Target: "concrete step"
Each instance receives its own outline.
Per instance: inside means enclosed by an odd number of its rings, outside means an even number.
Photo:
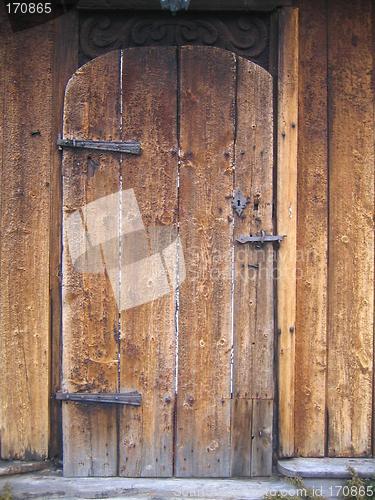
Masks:
[[[6,476],[18,474],[27,473],[38,471],[49,468],[51,464],[49,461],[20,461],[14,460],[12,461],[0,460],[0,476]]]
[[[10,485],[13,500],[19,500],[29,498],[50,500],[56,498],[63,498],[72,500],[100,498],[150,500],[176,499],[187,498],[191,500],[195,499],[218,500],[262,500],[267,493],[283,492],[284,496],[296,494],[296,489],[284,478],[276,477],[259,479],[131,479],[114,477],[110,478],[65,478],[55,472],[48,475],[41,473],[26,474],[4,478],[0,478],[0,493],[6,484]],[[306,480],[306,486],[318,490],[327,498],[337,498],[336,487],[344,482],[337,480]]]
[[[361,477],[375,477],[375,458],[290,458],[284,459],[278,461],[278,470],[282,475],[290,477],[315,478],[338,478],[342,479],[351,477],[348,467],[353,467]]]

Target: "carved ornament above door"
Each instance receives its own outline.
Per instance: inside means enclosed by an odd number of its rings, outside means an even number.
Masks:
[[[269,70],[270,42],[270,19],[271,13],[237,12],[193,12],[183,13],[173,16],[167,12],[155,11],[151,12],[143,11],[80,11],[80,65],[96,57],[112,50],[131,47],[156,46],[202,45],[220,47],[231,51]]]

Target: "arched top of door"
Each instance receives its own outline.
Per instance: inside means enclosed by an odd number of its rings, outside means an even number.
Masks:
[[[147,57],[147,53],[156,51],[157,47],[145,47],[131,47],[124,49],[115,49],[103,53],[86,62],[74,72],[67,83],[65,92],[66,96],[71,91],[76,92],[75,88],[80,86],[80,81],[85,82],[85,88],[91,80],[90,87],[95,88],[95,79],[90,79],[90,73],[95,74],[100,66],[104,72],[113,68],[113,60],[117,58],[118,70],[125,64],[129,55],[132,60],[137,56],[141,65],[143,56]],[[211,51],[215,54],[221,53],[226,54],[231,53],[233,57],[233,68],[239,79],[239,71],[235,69],[236,62],[243,60],[248,71],[255,72],[262,76],[267,80],[272,78],[272,74],[266,69],[259,64],[241,56],[238,56],[235,52],[215,46],[200,47],[205,50],[208,55]],[[162,58],[164,51],[167,51],[188,48],[190,45],[183,45],[180,47],[169,46],[165,47],[160,47],[161,51],[160,54]],[[120,72],[114,76],[114,81],[121,81]],[[176,59],[180,54],[176,50]]]

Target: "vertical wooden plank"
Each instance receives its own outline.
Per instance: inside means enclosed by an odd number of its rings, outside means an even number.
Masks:
[[[253,399],[245,398],[233,397],[232,405],[231,426],[231,445],[232,449],[231,466],[231,476],[237,477],[251,477],[252,441],[252,428],[253,406]]]
[[[272,474],[272,439],[273,417],[273,400],[255,399],[253,402],[252,427],[252,447],[251,470],[251,476],[263,476]]]
[[[4,6],[0,5],[0,38],[2,42],[0,46],[0,116],[2,117],[0,120],[0,191],[0,213],[2,213],[2,177],[4,168],[3,161],[3,140],[5,119],[3,119],[4,115],[5,80],[6,78],[6,61],[7,39],[9,35],[10,26],[6,21],[6,14]],[[0,443],[2,438],[2,434],[4,431],[4,423],[6,420],[6,415],[3,415],[4,410],[2,405],[0,405]],[[1,256],[2,247],[0,243],[0,276],[2,276],[1,269],[1,265],[2,261]],[[0,224],[0,242],[2,239],[2,228]],[[2,353],[0,350],[0,359],[4,358]],[[2,328],[1,330],[1,335],[3,335]]]
[[[327,295],[328,200],[327,136],[327,12],[325,0],[320,0],[313,4],[307,0],[303,0],[300,4],[299,24],[300,28],[299,47],[299,97],[298,184],[297,259],[296,363],[295,406],[295,450],[297,455],[318,457],[324,456],[326,439],[326,403]]]
[[[280,11],[279,36],[278,93],[277,174],[277,233],[287,235],[280,248],[278,255],[277,299],[278,341],[278,372],[279,394],[279,456],[292,456],[294,452],[294,428],[295,346],[296,294],[296,256],[297,198],[297,131],[298,89],[298,9],[286,7]]]
[[[2,42],[0,48],[0,112],[2,117],[3,117],[4,96],[5,90],[6,64],[6,56],[7,38],[9,37],[9,33],[10,27],[7,21],[6,11],[2,5],[0,8],[0,35]],[[0,157],[2,161],[3,138],[3,134],[4,122],[3,118],[0,122]],[[1,190],[0,192],[0,198],[1,196]]]
[[[104,263],[100,258],[92,263],[95,248],[99,248],[98,256],[104,254],[104,244],[95,247],[95,241],[106,240],[104,230],[116,240],[119,216],[119,211],[108,205],[108,210],[98,211],[96,220],[89,218],[86,205],[108,195],[119,192],[120,160],[118,154],[89,151],[65,150],[63,155],[64,233],[63,277],[63,390],[70,392],[115,392],[118,387],[118,313],[113,288],[105,271]],[[121,121],[120,108],[120,51],[115,51],[107,54],[80,68],[71,79],[67,87],[64,108],[64,138],[120,140]],[[72,403],[63,403],[64,476],[100,476],[117,475],[117,441],[116,408]],[[82,237],[83,262],[87,263],[86,272],[74,265],[72,259],[73,241],[85,233],[87,228],[86,238]],[[80,209],[81,222],[75,235],[68,233],[70,215]]]
[[[233,394],[234,402],[232,414],[232,474],[249,476],[252,471],[258,473],[260,468],[252,467],[250,457],[252,448],[257,453],[258,448],[252,446],[252,436],[248,426],[252,413],[252,405],[245,401],[253,398],[272,399],[274,391],[273,382],[274,307],[273,298],[273,245],[266,245],[259,249],[252,245],[235,243],[234,252],[235,277],[234,290],[234,325]],[[258,66],[239,57],[237,73],[235,165],[235,189],[239,188],[249,199],[249,203],[241,217],[234,213],[234,238],[247,234],[255,234],[263,230],[269,234],[273,232],[272,212],[273,196],[273,103],[272,78],[270,74]],[[272,422],[272,404],[265,406],[271,411],[270,418]],[[262,475],[270,474],[270,470],[262,470]],[[268,448],[272,456],[272,445]]]
[[[373,215],[374,211],[374,151],[373,90],[371,79],[373,68],[372,33],[371,13],[374,3],[369,0],[351,3],[340,0],[329,1],[328,48],[329,78],[328,82],[329,114],[329,180],[330,184],[329,205],[329,291],[328,379],[327,398],[329,421],[329,456],[368,456],[371,452],[372,380],[373,367],[374,249]]]
[[[373,369],[372,392],[373,396],[372,405],[372,456],[375,457],[375,370],[373,364]],[[371,16],[372,22],[372,53],[375,54],[375,8],[372,8]],[[372,88],[375,89],[375,58],[373,55],[372,68],[373,66],[372,75]],[[375,98],[373,102],[374,119],[373,126],[375,135]],[[374,332],[374,337],[373,348],[375,352],[375,330]],[[375,254],[374,256],[374,274],[375,272]],[[375,321],[375,309],[374,314],[373,321]]]
[[[53,131],[51,139],[51,158],[52,162],[51,177],[51,196],[50,207],[51,213],[50,236],[50,304],[51,316],[50,320],[51,336],[51,390],[52,394],[59,390],[61,385],[61,354],[62,350],[61,333],[61,264],[62,242],[61,236],[62,232],[62,173],[61,169],[62,161],[62,156],[56,145],[56,139],[58,135],[62,135],[63,119],[63,108],[65,89],[68,80],[78,66],[78,20],[76,11],[72,11],[54,20],[54,59],[52,68],[53,78],[53,112],[52,119]],[[61,405],[56,401],[51,399],[51,435],[49,456],[53,457],[62,453],[61,432]]]
[[[1,242],[0,357],[0,397],[2,409],[1,426],[1,457],[8,459],[18,458],[39,459],[47,456],[49,436],[49,362],[50,350],[49,327],[49,203],[51,122],[49,118],[52,107],[51,63],[53,54],[52,27],[51,23],[16,33],[8,32],[5,36],[4,86],[2,103],[4,116],[1,188],[2,207],[0,219]]]
[[[181,284],[179,320],[179,353],[176,454],[176,476],[206,476],[213,477],[230,475],[230,364],[231,342],[231,265],[232,237],[230,197],[232,193],[233,181],[234,102],[235,96],[235,56],[230,53],[208,47],[186,47],[181,49],[180,102],[180,139],[181,157],[179,206],[180,220],[180,231],[186,267],[186,280]]]
[[[166,247],[175,240],[177,233],[177,173],[178,169],[177,148],[177,83],[176,50],[172,48],[125,49],[123,59],[123,137],[140,140],[143,152],[141,157],[126,158],[122,171],[123,190],[133,188],[146,230],[146,242],[138,230],[137,241],[124,242],[122,248],[121,294],[130,296],[131,290],[135,283],[144,283],[147,292],[146,282],[153,287],[159,270],[161,277],[169,275],[169,293],[155,293],[154,300],[147,299],[138,305],[129,304],[121,313],[121,357],[120,380],[121,390],[139,390],[142,394],[142,407],[123,407],[120,420],[120,476],[150,476],[165,477],[173,475],[173,417],[175,397],[175,307],[174,278],[177,253],[162,270],[160,259],[164,260]],[[128,265],[138,263],[138,267],[132,271]]]

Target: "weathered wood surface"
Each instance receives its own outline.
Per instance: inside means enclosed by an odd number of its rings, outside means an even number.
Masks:
[[[0,345],[1,457],[6,458],[40,459],[47,456],[49,441],[49,375],[50,357],[49,306],[49,245],[50,155],[52,128],[50,116],[52,101],[52,92],[50,66],[53,51],[51,23],[13,34],[7,22],[1,22],[1,75],[0,85],[2,116],[6,117],[2,122],[1,213],[0,217],[1,251]]]
[[[374,97],[371,77],[373,65],[371,12],[374,4],[370,0],[354,3],[333,0],[329,3],[328,48],[329,148],[329,169],[330,173],[329,210],[330,231],[329,236],[329,263],[328,370],[327,393],[328,417],[328,452],[330,456],[365,456],[371,453],[372,440],[371,435],[373,367],[374,261],[374,231],[373,226],[374,204]]]
[[[235,394],[241,405],[248,400],[247,414],[238,417],[251,425],[238,429],[234,412],[232,430],[238,441],[247,431],[247,475],[270,474],[272,451],[273,346],[272,247],[257,251],[246,245],[245,254],[259,266],[256,281],[243,280],[245,295],[253,295],[258,304],[251,326],[238,321],[236,335],[232,340],[231,305],[233,256],[241,274],[241,252],[232,253],[233,235],[262,229],[272,233],[272,79],[262,68],[215,48],[183,48],[178,59],[176,49],[148,48],[113,52],[79,69],[68,84],[65,101],[64,136],[69,139],[130,139],[140,141],[143,155],[136,157],[78,150],[64,150],[64,264],[63,293],[64,309],[63,390],[74,392],[139,391],[142,395],[142,406],[116,409],[63,403],[64,475],[173,476],[174,435],[176,431],[176,474],[183,476],[228,476],[239,473],[231,467],[231,347],[235,341]],[[179,296],[178,369],[178,399],[175,417],[176,295],[174,291],[178,265],[177,247],[168,256],[162,251],[176,239],[178,216],[187,279],[182,283]],[[119,199],[116,210],[106,214],[106,196],[117,192],[132,193],[136,212],[143,218],[134,238],[125,233],[129,207]],[[237,181],[252,197],[248,219],[233,224],[231,198],[236,163]],[[152,287],[159,278],[158,266],[167,265],[168,292],[132,303],[139,282]],[[237,293],[235,298],[237,318],[248,317],[247,302]],[[84,268],[77,268],[76,249],[83,257]],[[74,216],[77,225],[73,240],[69,232]],[[100,198],[100,209],[89,204]],[[215,87],[214,95],[206,91]],[[104,245],[110,235],[112,243]],[[251,375],[245,370],[250,363]]]
[[[298,108],[298,13],[297,9],[287,7],[280,12],[279,43],[277,145],[277,234],[287,235],[280,248],[278,256],[277,294],[278,362],[279,412],[279,456],[292,456],[294,452],[294,423],[295,373],[295,334],[296,306],[296,256],[297,200],[297,130]]]
[[[63,152],[64,228],[63,281],[63,376],[62,389],[68,392],[115,392],[118,388],[118,312],[112,287],[105,269],[103,245],[93,258],[95,250],[119,229],[119,211],[112,208],[107,211],[104,198],[104,209],[90,216],[86,204],[119,191],[120,185],[120,161],[119,154],[68,150]],[[120,140],[121,120],[120,105],[120,51],[114,51],[79,69],[67,84],[64,111],[64,138]],[[100,476],[117,475],[117,441],[116,408],[70,403],[63,403],[63,416],[64,472],[65,476],[92,475]],[[86,265],[83,272],[73,265],[72,257],[73,241],[79,245]],[[79,209],[79,214],[76,233],[68,239],[69,219]]]
[[[122,246],[122,283],[121,292],[129,295],[134,284],[142,280],[152,286],[156,284],[158,270],[165,261],[171,292],[160,296],[156,292],[154,300],[121,311],[121,357],[120,384],[121,390],[139,390],[142,394],[142,407],[124,407],[120,420],[120,476],[150,476],[167,477],[173,475],[173,445],[175,390],[175,307],[174,278],[177,261],[177,253],[166,261],[163,251],[177,237],[177,183],[178,167],[177,144],[177,70],[176,49],[172,48],[126,49],[123,56],[123,137],[141,141],[143,153],[140,157],[126,157],[122,164],[122,189],[133,189],[138,203],[146,233],[143,237],[137,232],[137,239]],[[132,271],[128,266],[136,261],[140,264],[143,259],[141,272],[140,266]]]
[[[296,269],[297,275],[296,348],[295,413],[295,454],[305,456],[324,456],[326,440],[326,412],[327,284],[328,204],[327,196],[328,182],[327,147],[327,10],[325,1],[312,2],[305,0],[300,2],[299,26],[300,32],[299,44],[300,60],[299,64],[298,155],[298,188],[297,255]]]
[[[272,456],[273,448],[272,444],[273,426],[273,400],[259,399],[254,399],[253,402],[252,425],[252,439],[251,462],[251,477],[272,475]]]
[[[5,105],[6,119],[2,162],[3,168],[1,193],[2,203],[2,281],[0,354],[2,360],[9,357],[9,362],[0,364],[6,375],[0,378],[0,390],[3,403],[0,415],[3,453],[10,458],[27,456],[31,448],[40,456],[47,454],[48,403],[48,363],[40,367],[51,354],[44,352],[47,336],[48,279],[45,272],[48,266],[45,250],[47,216],[53,204],[51,245],[57,234],[58,196],[46,194],[45,182],[50,182],[52,191],[56,193],[57,172],[49,179],[45,178],[45,161],[55,155],[56,124],[51,128],[47,123],[54,114],[51,98],[52,78],[57,84],[59,63],[52,63],[54,34],[45,25],[20,33],[1,35],[0,53],[1,63],[0,92],[11,93],[11,102],[0,98],[0,107]],[[368,338],[372,313],[371,293],[372,283],[364,270],[370,251],[370,240],[365,236],[355,243],[356,227],[368,234],[367,216],[372,183],[369,156],[371,148],[369,136],[373,127],[368,118],[372,105],[368,72],[374,65],[369,54],[373,48],[368,26],[371,15],[368,1],[362,1],[354,10],[343,2],[332,4],[329,14],[330,50],[330,135],[330,155],[335,166],[330,177],[333,220],[337,221],[331,230],[330,279],[333,284],[330,290],[328,315],[332,320],[328,333],[332,336],[328,387],[330,412],[330,423],[326,429],[332,437],[330,444],[331,453],[348,453],[349,434],[353,432],[353,447],[355,454],[368,449],[369,404],[368,371],[361,369],[363,359],[369,359]],[[324,66],[320,52],[324,43],[323,12],[317,8],[309,15],[305,4],[301,4],[301,29],[306,30],[310,19],[309,37],[300,41],[302,62],[300,68],[302,85],[314,93],[312,98],[313,108],[308,107],[307,91],[299,93],[302,122],[299,157],[301,172],[298,180],[300,213],[298,239],[298,251],[313,244],[322,259],[323,242],[313,239],[312,225],[324,229],[323,200],[320,196],[315,204],[319,183],[324,184],[324,134],[319,128],[324,126],[323,78]],[[295,406],[295,416],[299,419],[302,407],[315,409],[317,415],[312,424],[308,411],[303,412],[307,423],[296,423],[296,452],[303,454],[320,454],[324,437],[322,431],[311,432],[311,427],[322,429],[322,413],[318,407],[323,400],[324,369],[321,363],[328,351],[313,351],[310,334],[324,338],[323,308],[320,315],[317,307],[324,307],[323,260],[318,260],[321,271],[310,276],[311,287],[297,281],[297,322],[296,401],[300,400],[301,407]],[[4,231],[10,223],[19,226],[21,218],[14,190],[23,181],[33,196],[28,199],[27,222],[32,218],[32,240]],[[51,251],[52,327],[55,333],[58,313],[56,309],[58,252],[51,247]],[[349,207],[352,195],[345,186],[351,183],[365,206],[358,209],[357,200]],[[26,326],[31,335],[14,335],[16,320]],[[27,283],[20,279],[27,254],[30,278]],[[356,269],[352,276],[342,274],[342,266],[334,269],[337,260],[345,263],[345,269]],[[23,360],[23,347],[34,346],[40,345]],[[346,383],[335,389],[342,378],[356,381],[351,389]],[[320,333],[310,320],[311,308],[320,326]],[[16,397],[8,373],[18,380]],[[39,128],[43,135],[28,137],[29,132]],[[350,358],[355,352],[355,359],[359,359],[357,352],[364,353],[364,358],[353,363]],[[34,244],[38,258],[31,258],[29,251]],[[346,236],[351,240],[343,243],[344,255],[339,238]],[[34,333],[43,337],[42,342],[32,340]],[[39,166],[29,169],[40,156]],[[311,371],[311,378],[306,377],[306,365]],[[348,82],[351,77],[355,84],[350,90]],[[38,80],[31,80],[38,67]],[[349,265],[352,254],[357,266]],[[57,371],[51,387],[57,386]],[[319,180],[313,182],[313,172],[317,173]],[[351,344],[351,355],[344,351]],[[313,220],[308,217],[309,211],[315,214]],[[6,304],[7,289],[11,298]],[[336,352],[340,363],[336,369]],[[15,314],[16,303],[21,304]],[[31,68],[27,78],[22,77]],[[31,404],[28,395],[34,395]],[[282,437],[286,435],[282,424]],[[6,64],[16,59],[16,64]],[[39,113],[44,117],[39,123]],[[54,173],[57,165],[52,162]],[[17,109],[12,105],[17,100]]]
[[[233,372],[232,445],[232,474],[243,476],[256,475],[260,469],[256,466],[257,456],[261,451],[263,440],[254,445],[252,426],[253,404],[256,409],[259,403],[251,399],[273,399],[273,376],[274,313],[273,306],[273,246],[268,244],[257,250],[254,245],[241,244],[234,242],[234,293]],[[237,67],[236,124],[234,187],[240,189],[250,200],[241,217],[234,213],[234,239],[242,235],[255,234],[263,230],[269,234],[273,233],[272,215],[273,191],[272,187],[273,169],[273,96],[271,75],[258,66],[239,57]],[[272,403],[264,407],[271,413],[264,417],[272,422]],[[267,442],[267,453],[272,457],[272,444]],[[263,467],[262,474],[266,473]]]
[[[232,339],[231,332],[231,267],[232,237],[230,196],[233,188],[233,160],[235,85],[235,55],[208,47],[185,47],[180,50],[180,142],[181,154],[179,212],[180,231],[186,267],[186,280],[181,284],[179,315],[179,352],[176,445],[176,476],[204,476],[217,477],[230,475],[230,360]]]
[[[78,47],[77,14],[72,11],[65,15],[58,17],[54,22],[54,54],[52,64],[52,73],[53,111],[52,120],[53,130],[51,138],[51,179],[50,184],[51,188],[50,209],[51,216],[50,233],[50,316],[51,342],[51,394],[59,390],[61,386],[61,357],[62,343],[61,320],[62,310],[61,306],[62,236],[62,168],[61,153],[57,148],[54,140],[58,135],[62,135],[63,119],[63,109],[65,89],[67,82],[78,66]],[[53,457],[61,454],[62,445],[61,424],[61,405],[52,398],[50,409],[50,415],[51,435],[49,449],[49,456]]]

